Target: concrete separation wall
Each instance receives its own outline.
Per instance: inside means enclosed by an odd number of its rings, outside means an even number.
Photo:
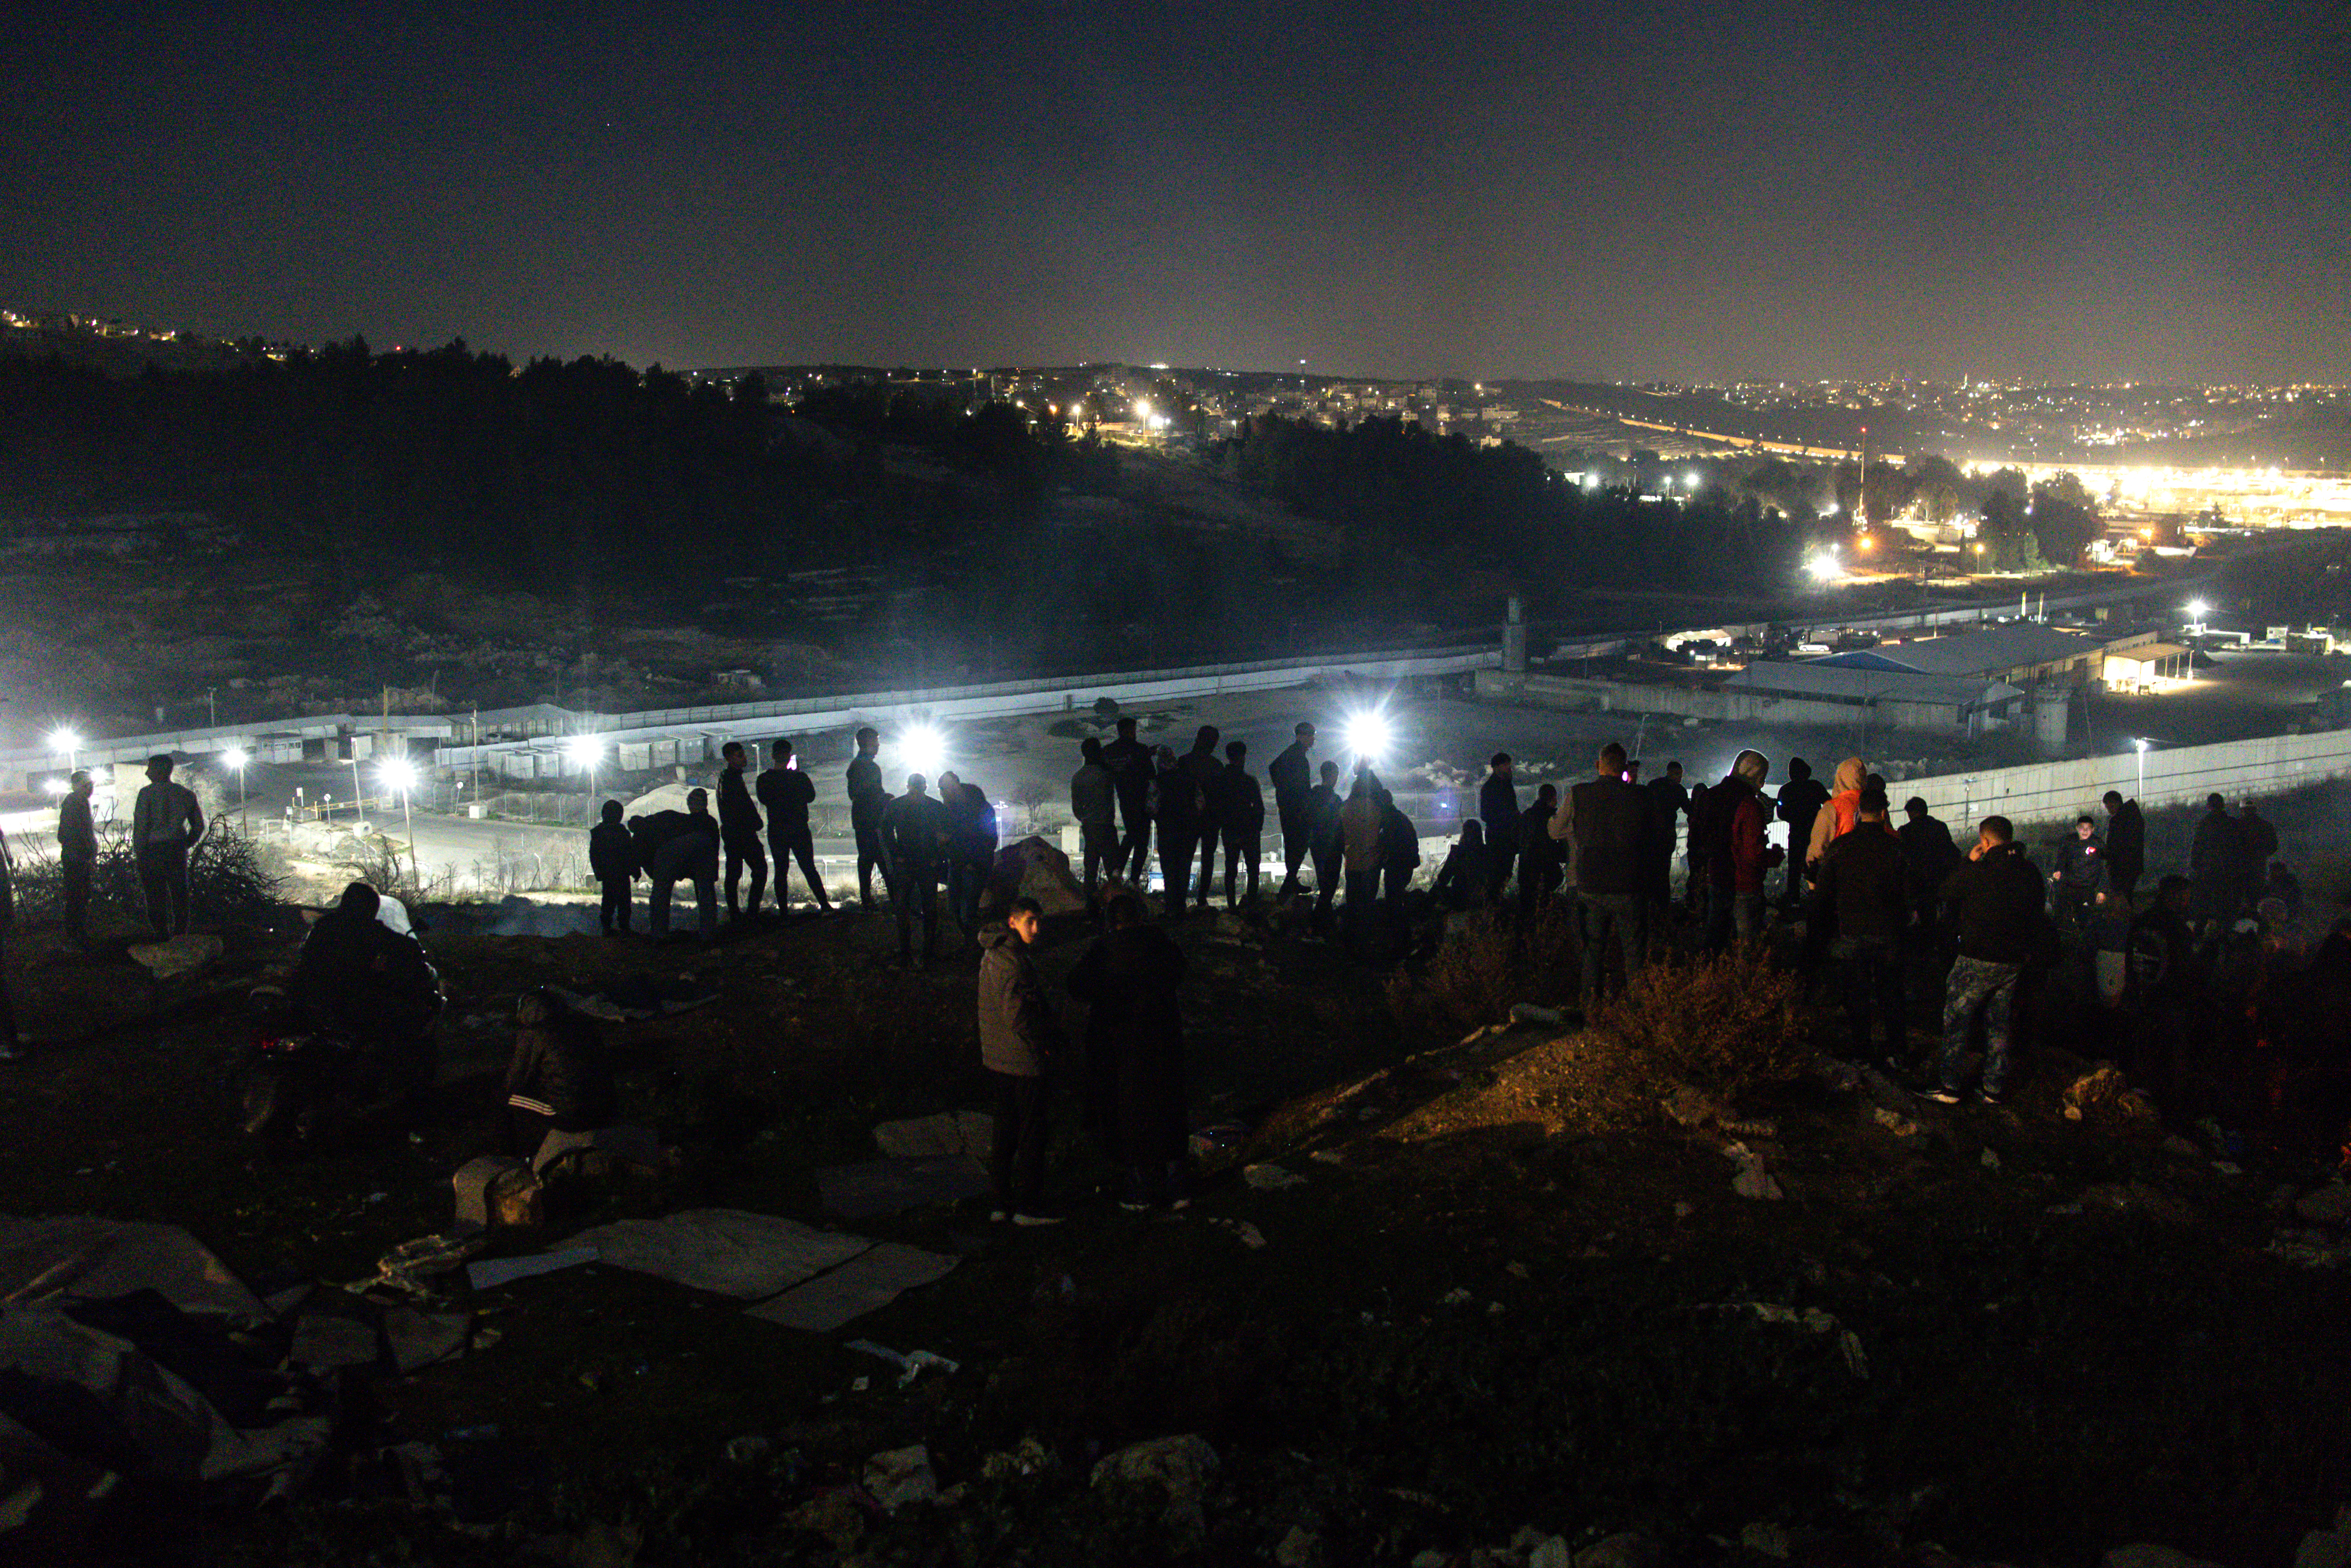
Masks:
[[[1894,808],[1913,795],[1923,797],[1936,815],[1949,821],[1957,837],[1985,815],[2002,814],[2022,824],[2069,820],[2087,810],[2097,815],[2098,801],[2109,789],[2137,799],[2143,806],[2200,805],[2209,794],[2220,791],[2234,804],[2247,796],[2266,797],[2351,775],[2351,731],[2332,731],[2147,752],[2143,786],[2139,781],[2139,758],[2130,753],[1890,782]]]

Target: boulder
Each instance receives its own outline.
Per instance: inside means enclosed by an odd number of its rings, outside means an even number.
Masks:
[[[217,961],[225,952],[225,944],[219,936],[209,934],[189,933],[154,943],[132,945],[129,949],[130,956],[160,982],[194,975]]]
[[[2138,1543],[2109,1550],[2103,1558],[2104,1568],[2219,1568],[2206,1560],[2199,1559],[2169,1547],[2153,1543]]]
[[[2294,1204],[2295,1213],[2310,1223],[2342,1225],[2351,1222],[2351,1186],[2337,1183],[2319,1187],[2297,1199]]]
[[[1092,1485],[1123,1484],[1164,1494],[1166,1500],[1165,1520],[1171,1528],[1195,1533],[1204,1525],[1202,1505],[1221,1461],[1211,1446],[1196,1433],[1149,1439],[1107,1455],[1095,1465],[1091,1476]]]
[[[1082,886],[1072,873],[1069,856],[1040,837],[1030,836],[998,849],[988,884],[993,904],[1000,905],[1018,894],[1038,899],[1047,917],[1084,912],[1089,906]]]
[[[1653,1539],[1638,1531],[1625,1531],[1607,1537],[1575,1553],[1573,1568],[1652,1568],[1662,1560],[1662,1550]]]
[[[934,1500],[939,1493],[926,1446],[919,1445],[876,1454],[867,1460],[862,1476],[863,1487],[885,1511],[893,1512],[908,1502]]]

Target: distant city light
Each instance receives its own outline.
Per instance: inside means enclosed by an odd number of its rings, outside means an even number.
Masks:
[[[926,725],[917,725],[908,728],[898,737],[898,748],[901,759],[909,771],[935,777],[946,759],[946,739],[938,728]]]
[[[1138,418],[1148,420],[1151,415],[1151,404],[1147,399],[1137,399],[1134,403],[1134,411]]]
[[[1869,551],[1875,549],[1876,540],[1874,535],[1865,533],[1859,536],[1857,539],[1858,548],[1864,551]]]
[[[1394,742],[1393,727],[1385,713],[1379,709],[1364,709],[1347,717],[1341,728],[1341,742],[1343,748],[1366,765],[1376,767],[1384,762]]]

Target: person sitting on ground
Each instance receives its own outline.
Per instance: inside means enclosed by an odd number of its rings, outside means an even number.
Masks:
[[[364,1048],[410,1058],[418,1075],[430,1069],[430,1028],[444,1004],[437,976],[416,937],[393,931],[379,918],[382,900],[372,885],[358,880],[348,884],[336,907],[319,917],[306,938],[289,985],[290,995],[318,1026],[350,1035]],[[430,1082],[428,1076],[409,1085],[413,1092]]]
[[[1136,1212],[1156,1206],[1186,1207],[1186,1176],[1189,1149],[1183,1031],[1177,994],[1187,967],[1184,954],[1164,928],[1151,922],[1140,896],[1123,891],[1110,900],[1107,934],[1095,941],[1072,971],[1068,983],[1071,996],[1091,1006],[1085,1031],[1090,1116],[1110,1158],[1129,1173],[1123,1208]]]
[[[1475,819],[1463,822],[1458,840],[1449,850],[1431,890],[1440,908],[1458,913],[1487,905],[1492,860],[1483,837],[1483,824]]]
[[[506,1076],[507,1154],[529,1160],[551,1132],[583,1133],[610,1125],[616,1117],[616,1091],[593,1022],[575,1012],[543,987],[523,994],[516,1005],[516,1042]]]

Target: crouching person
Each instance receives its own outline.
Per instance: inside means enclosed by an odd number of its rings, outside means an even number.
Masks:
[[[525,1160],[532,1159],[550,1132],[586,1133],[611,1124],[617,1110],[613,1081],[592,1021],[573,1011],[542,988],[524,994],[517,1003],[515,1048],[506,1077],[507,1154]]]
[[[983,1064],[997,1082],[998,1099],[989,1169],[996,1197],[994,1218],[1029,1227],[1060,1222],[1040,1207],[1047,1138],[1049,1071],[1062,1044],[1062,1033],[1029,951],[1041,929],[1042,907],[1035,899],[1024,896],[1011,901],[1004,927],[984,932],[977,987],[977,1019]]]

